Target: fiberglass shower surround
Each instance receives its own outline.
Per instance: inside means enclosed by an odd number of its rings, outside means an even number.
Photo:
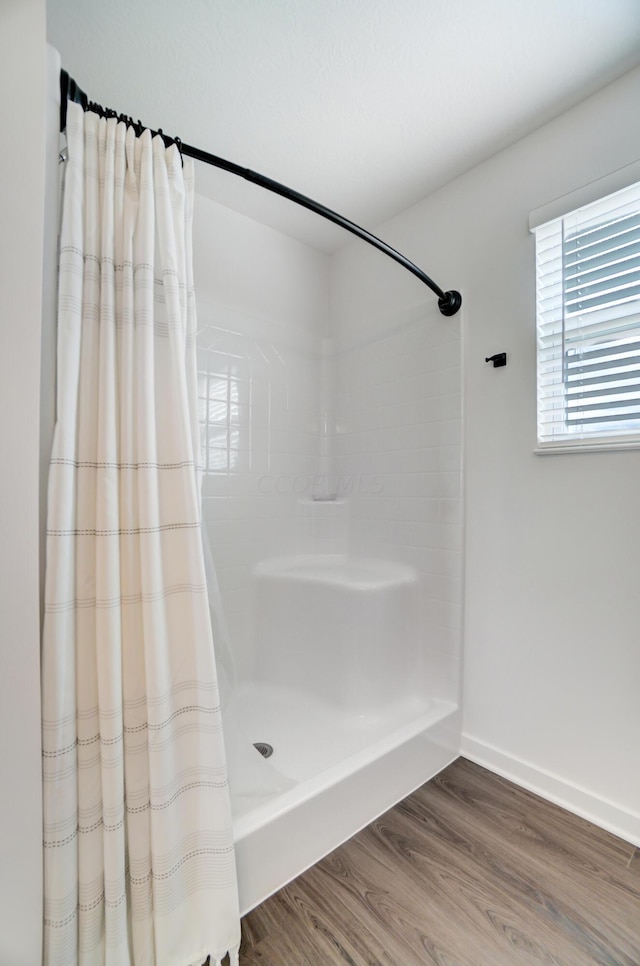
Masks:
[[[235,666],[235,685],[224,714],[242,912],[252,907],[438,771],[457,755],[460,724],[461,593],[462,582],[460,360],[460,318],[444,321],[432,305],[400,313],[391,305],[367,327],[339,318],[330,344],[318,317],[287,304],[297,249],[282,235],[281,305],[268,313],[237,305],[249,281],[239,255],[236,266],[238,287],[233,305],[221,303],[207,281],[199,287],[199,373],[212,396],[200,404],[223,416],[224,428],[209,427],[215,457],[203,483],[203,513],[214,555]],[[216,205],[200,197],[195,229],[195,272],[200,278],[216,253]],[[251,246],[254,228],[238,217],[236,241]],[[312,483],[324,484],[327,475],[343,493],[332,500],[332,487],[313,500]],[[252,746],[265,744],[275,749],[266,761]],[[233,432],[237,455],[219,442]],[[325,431],[325,413],[333,413],[330,446]],[[255,242],[264,243],[263,230],[255,226]],[[333,471],[327,473],[326,452],[331,453]],[[323,389],[333,386],[331,401]]]
[[[240,909],[245,912],[436,773],[458,754],[460,719],[462,546],[461,511],[461,315],[458,295],[435,288],[440,306],[429,296],[405,310],[386,289],[372,312],[355,312],[353,294],[366,289],[370,264],[355,257],[355,273],[334,283],[331,320],[320,314],[328,282],[321,254],[197,195],[194,216],[194,255],[198,305],[198,410],[204,447],[203,516],[220,591],[210,594],[222,695],[222,717],[229,776]],[[380,240],[349,222],[343,226],[390,256],[435,290],[427,276]],[[258,304],[254,268],[269,251],[269,302]],[[327,217],[336,215],[300,196],[291,199]],[[265,760],[255,746],[272,745],[274,753]],[[293,481],[312,481],[301,494]]]

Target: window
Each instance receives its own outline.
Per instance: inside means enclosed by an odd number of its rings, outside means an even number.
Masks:
[[[239,382],[226,374],[221,374],[201,369],[198,373],[198,400],[204,470],[205,474],[229,472],[237,468],[240,433],[239,418]]]
[[[569,445],[579,447],[610,442],[640,444],[640,182],[535,228],[537,291],[538,435],[540,449]]]

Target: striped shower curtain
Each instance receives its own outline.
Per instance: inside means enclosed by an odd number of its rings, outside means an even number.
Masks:
[[[67,119],[68,148],[60,246],[58,322],[57,416],[49,483],[45,617],[42,662],[46,966],[190,966],[210,956],[215,964],[229,951],[237,963],[239,917],[229,797],[200,529],[200,456],[196,403],[195,320],[191,243],[194,164],[147,131],[140,136],[114,119],[103,119],[70,102]]]

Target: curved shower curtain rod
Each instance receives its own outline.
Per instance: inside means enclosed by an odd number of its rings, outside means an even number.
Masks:
[[[168,137],[160,130],[151,131],[152,135],[159,134],[168,144],[175,143],[183,155],[229,172],[283,197],[315,213],[357,236],[396,261],[427,285],[438,298],[439,311],[445,316],[454,316],[461,307],[462,301],[460,293],[454,290],[444,291],[423,271],[403,255],[376,236],[345,217],[291,188],[249,169],[195,147],[183,143],[177,138]],[[61,97],[60,116],[60,130],[64,133],[66,126],[67,100],[79,103],[85,111],[90,110],[107,117],[115,117],[133,126],[139,133],[146,128],[139,122],[135,123],[131,117],[106,109],[91,101],[66,71],[62,70],[60,76]]]

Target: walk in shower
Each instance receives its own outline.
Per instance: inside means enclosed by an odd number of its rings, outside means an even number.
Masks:
[[[400,309],[391,294],[365,314],[353,310],[358,298],[344,292],[363,279],[337,283],[332,274],[336,260],[203,198],[197,198],[194,249],[199,322],[198,351],[200,411],[206,469],[203,490],[205,529],[220,590],[212,593],[242,911],[248,910],[445,766],[457,754],[460,726],[462,554],[461,434],[461,314],[444,319],[429,293],[418,292],[421,302]]]
[[[378,253],[358,244],[355,266],[346,266],[342,252],[331,256],[210,199],[227,197],[227,176],[198,165],[194,222],[194,262],[198,325],[198,393],[204,457],[203,500],[204,537],[233,815],[241,909],[244,913],[439,771],[457,755],[459,747],[462,597],[461,382],[462,312],[444,318],[429,290]],[[57,55],[50,86],[51,150],[55,158],[57,142]],[[49,249],[55,248],[56,192],[51,187]],[[43,409],[43,452],[48,452],[51,392]],[[46,351],[45,377],[54,363],[54,351]],[[54,332],[53,303],[45,337]],[[371,295],[376,283],[384,296]]]

